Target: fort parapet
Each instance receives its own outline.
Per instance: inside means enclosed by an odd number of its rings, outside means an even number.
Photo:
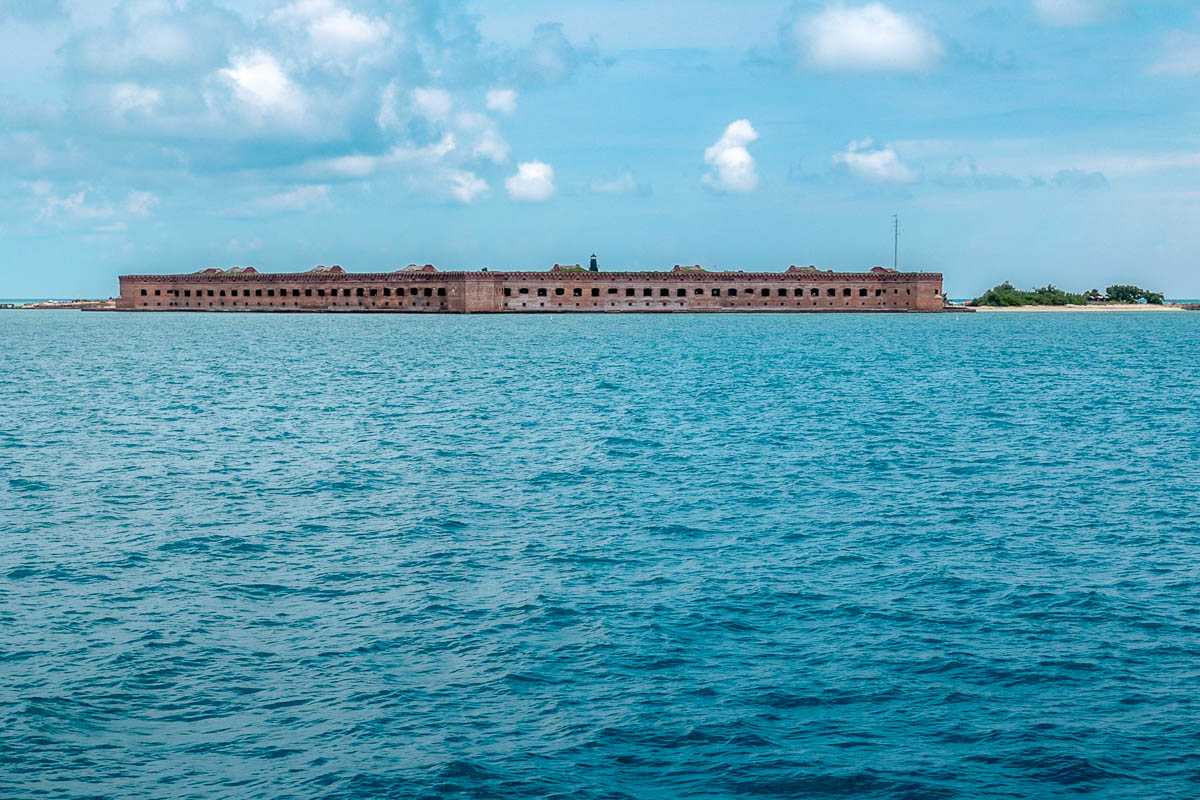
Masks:
[[[297,273],[260,273],[252,269],[206,270],[185,275],[120,275],[119,311],[385,312],[468,313],[762,311],[795,312],[884,312],[941,311],[944,305],[941,273],[901,272],[879,267],[860,273],[793,267],[784,272],[709,271],[696,267],[678,267],[669,271],[626,271],[594,272],[576,267],[539,271],[439,271],[429,266],[384,273],[349,273],[336,266]]]

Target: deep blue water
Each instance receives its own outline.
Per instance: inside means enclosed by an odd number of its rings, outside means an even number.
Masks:
[[[0,313],[0,798],[730,798],[1195,798],[1200,787],[1200,313],[953,315],[386,316]]]

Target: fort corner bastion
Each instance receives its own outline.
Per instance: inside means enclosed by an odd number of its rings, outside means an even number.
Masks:
[[[859,273],[793,266],[782,272],[710,271],[697,266],[660,271],[598,271],[559,265],[548,271],[440,271],[431,265],[409,267],[387,273],[350,273],[337,266],[294,273],[262,273],[252,268],[208,269],[189,274],[120,276],[119,311],[506,313],[570,312],[936,312],[944,309],[941,273],[904,272],[878,267]]]

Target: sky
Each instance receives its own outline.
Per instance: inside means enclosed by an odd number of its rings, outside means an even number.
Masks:
[[[337,264],[351,271],[389,271],[414,262],[443,268],[539,269],[585,262],[594,250],[603,269],[701,264],[716,269],[781,270],[792,264],[853,271],[893,263],[892,214],[900,217],[899,267],[943,272],[950,297],[971,297],[1002,281],[1082,290],[1132,282],[1177,297],[1200,297],[1200,8],[1183,0],[898,0],[863,3],[736,0],[0,0],[0,297],[105,297],[117,293],[117,274],[190,272],[208,267],[253,266],[268,272]]]

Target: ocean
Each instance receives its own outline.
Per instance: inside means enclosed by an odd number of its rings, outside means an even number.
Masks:
[[[0,312],[0,797],[15,798],[1192,798],[1200,794],[1200,313],[861,315],[448,316],[127,314]]]

